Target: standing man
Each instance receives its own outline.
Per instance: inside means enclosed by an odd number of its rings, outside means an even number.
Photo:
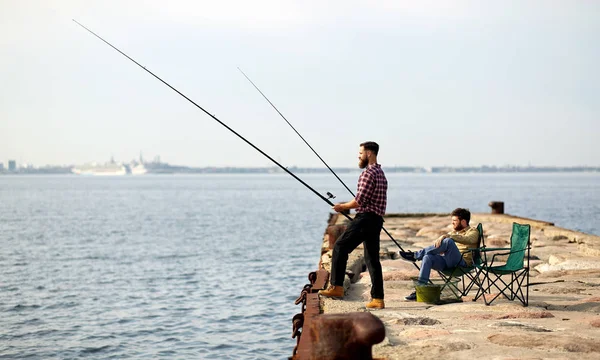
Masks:
[[[364,243],[364,257],[371,279],[371,293],[372,301],[366,304],[367,308],[384,309],[384,295],[382,269],[379,258],[380,242],[380,233],[382,228],[387,199],[387,180],[377,160],[379,145],[374,142],[363,142],[359,148],[359,168],[364,169],[359,178],[356,197],[349,202],[336,204],[333,208],[336,212],[340,212],[356,208],[356,216],[345,231],[336,242],[333,251],[331,267],[330,285],[328,289],[319,291],[322,296],[340,298],[344,296],[344,290],[343,285],[348,256],[359,244]]]

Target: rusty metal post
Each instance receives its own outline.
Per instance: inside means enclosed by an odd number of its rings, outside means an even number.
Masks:
[[[311,289],[312,292],[317,292],[320,290],[325,289],[330,275],[329,272],[324,269],[320,269],[315,272],[316,276],[315,283],[314,281],[313,286]]]
[[[490,206],[492,210],[492,214],[504,214],[504,202],[495,201],[491,201],[488,205]]]
[[[312,346],[309,353],[308,359],[332,360],[368,360],[372,359],[372,346],[384,340],[385,336],[385,328],[381,320],[377,317],[367,312],[356,312],[358,313],[335,314],[325,314],[315,317],[307,329],[304,323],[305,332],[304,336],[310,336],[312,340]]]

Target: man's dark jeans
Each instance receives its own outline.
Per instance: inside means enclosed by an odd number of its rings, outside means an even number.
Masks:
[[[371,298],[383,299],[384,295],[382,269],[379,258],[380,242],[380,234],[383,223],[383,218],[375,213],[358,213],[355,217],[346,230],[336,242],[333,250],[330,283],[337,286],[343,286],[348,256],[359,244],[364,243],[364,257],[371,279],[372,286],[371,293]]]

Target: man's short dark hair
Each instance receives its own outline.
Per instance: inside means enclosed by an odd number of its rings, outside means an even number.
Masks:
[[[362,143],[359,145],[365,149],[365,150],[369,150],[373,152],[377,156],[379,150],[379,146],[376,142],[368,141],[363,143]]]
[[[464,220],[467,222],[467,226],[468,225],[470,221],[471,215],[470,211],[467,209],[460,208],[456,208],[456,209],[452,211],[451,216],[456,216],[460,219],[458,220]]]

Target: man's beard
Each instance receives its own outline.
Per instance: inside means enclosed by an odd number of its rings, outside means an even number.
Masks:
[[[368,159],[360,159],[358,164],[360,169],[363,169],[367,167],[368,163]]]
[[[456,231],[460,231],[464,229],[465,227],[464,228],[460,222],[459,225],[458,223],[454,229]]]

